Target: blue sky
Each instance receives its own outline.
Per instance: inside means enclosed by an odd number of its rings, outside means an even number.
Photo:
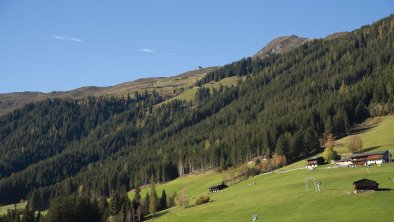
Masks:
[[[394,1],[388,0],[318,0],[274,0],[270,1],[256,0],[233,1],[229,0],[201,0],[197,1],[175,0],[157,1],[149,0],[140,1],[112,0],[36,0],[32,1],[12,0],[0,0],[0,93],[20,91],[38,91],[47,92],[55,90],[68,90],[84,86],[108,86],[144,77],[163,76],[170,76],[194,69],[199,66],[205,67],[225,64],[252,55],[275,37],[294,34],[305,37],[321,38],[338,31],[350,31],[388,16],[394,12]]]

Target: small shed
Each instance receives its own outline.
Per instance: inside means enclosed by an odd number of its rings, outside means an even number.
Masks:
[[[307,166],[305,167],[310,168],[311,168],[324,164],[324,158],[322,157],[315,157],[307,159]]]
[[[214,193],[222,190],[228,187],[228,186],[223,183],[219,184],[218,184],[214,186],[210,187],[209,191],[212,193]]]
[[[378,190],[378,188],[379,184],[375,181],[367,179],[363,179],[353,182],[353,184],[355,188],[355,190]]]

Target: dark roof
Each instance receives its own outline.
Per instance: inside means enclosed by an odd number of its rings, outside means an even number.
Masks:
[[[310,157],[312,158],[308,158],[307,161],[310,161],[322,159],[324,157]]]
[[[218,184],[214,186],[210,187],[210,190],[221,190],[227,188],[228,186],[222,183],[223,184]]]
[[[357,184],[366,183],[371,184],[375,184],[380,185],[375,181],[367,179],[363,178],[365,179],[363,179],[353,182],[353,185]]]
[[[349,158],[360,157],[374,155],[383,155],[387,153],[389,151],[387,150],[382,150],[384,151],[380,151],[365,153],[359,153],[351,155]]]

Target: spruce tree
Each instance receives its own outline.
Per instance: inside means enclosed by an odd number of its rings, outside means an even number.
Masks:
[[[154,218],[154,215],[157,211],[158,209],[158,205],[159,201],[158,200],[158,196],[155,187],[155,183],[153,177],[154,176],[152,176],[150,188],[149,199],[149,211],[153,216]]]
[[[163,189],[160,199],[159,204],[159,210],[162,210],[167,209],[167,198],[165,190]]]

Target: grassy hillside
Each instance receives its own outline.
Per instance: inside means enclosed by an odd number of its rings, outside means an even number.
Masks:
[[[158,195],[161,195],[162,190],[164,189],[168,196],[175,192],[179,192],[182,190],[184,190],[186,196],[190,197],[190,200],[194,200],[196,196],[206,192],[206,188],[212,186],[212,184],[216,184],[222,182],[222,174],[213,171],[209,171],[204,173],[198,174],[189,175],[158,186],[157,191]],[[144,197],[149,190],[148,186],[147,188],[142,189],[141,196]],[[134,192],[130,190],[129,196],[131,200],[134,196]]]
[[[164,212],[154,221],[250,221],[254,212],[259,215],[259,221],[353,221],[355,216],[359,217],[363,221],[388,221],[393,217],[394,209],[389,207],[394,194],[394,181],[386,179],[394,177],[394,164],[385,164],[381,167],[373,166],[368,174],[365,167],[338,169],[327,169],[327,166],[322,166],[313,171],[302,169],[306,162],[302,160],[281,169],[274,173],[253,177],[248,180],[232,186],[221,193],[210,194],[211,202],[207,204],[188,208],[175,207]],[[210,172],[206,174],[192,175],[177,179],[169,183],[158,186],[158,195],[164,188],[168,194],[184,189],[191,204],[194,204],[196,197],[207,194],[209,187],[221,181],[222,174]],[[394,151],[394,116],[379,117],[378,125],[359,134],[364,141],[364,148],[368,150],[372,147],[377,147],[376,150],[387,149]],[[378,181],[380,187],[388,190],[358,194],[352,193],[353,189],[352,182],[363,178],[367,178]],[[318,193],[314,191],[313,184],[309,182],[309,191],[306,193],[305,178],[312,177],[322,182],[322,192]],[[280,174],[281,170],[299,169]],[[342,146],[339,150],[344,154],[346,148]],[[143,189],[142,193],[143,197],[148,189]],[[336,142],[340,143],[348,138],[344,138]]]
[[[20,210],[24,209],[26,204],[24,203],[20,203],[16,204],[16,206],[13,204],[2,206],[0,208],[0,215],[2,215],[6,214],[8,210],[13,210],[15,209]]]
[[[239,77],[233,76],[235,77],[228,77],[216,82],[211,82],[203,85],[202,87],[208,88],[211,89],[218,89],[220,85],[225,86],[232,87],[230,86],[235,86]],[[198,88],[196,87],[192,88],[191,88],[185,91],[180,94],[169,99],[158,105],[164,104],[177,99],[177,100],[190,101],[194,101],[196,93]]]
[[[384,150],[389,150],[394,154],[394,116],[387,116],[385,117],[379,117],[372,119],[368,120],[364,125],[360,126],[362,133],[355,133],[355,135],[359,135],[363,141],[363,150],[367,151],[371,150],[375,151]],[[348,140],[349,136],[336,141],[341,147],[336,149],[338,153],[347,153],[349,152],[346,146],[346,141]],[[364,130],[361,128],[372,128],[369,130]]]
[[[221,193],[210,194],[211,202],[204,205],[184,209],[176,208],[171,209],[155,221],[249,221],[254,213],[258,213],[260,221],[353,221],[355,215],[363,221],[388,221],[393,217],[394,209],[389,207],[394,194],[393,190],[385,191],[371,192],[360,194],[353,194],[352,182],[364,178],[372,179],[379,182],[381,188],[394,189],[394,181],[388,181],[386,177],[393,177],[394,165],[390,164],[382,167],[373,166],[369,175],[364,167],[341,169],[327,169],[321,168],[314,171],[304,170],[294,171],[282,174],[275,174],[261,175],[230,187]],[[305,177],[312,177],[322,182],[322,191],[317,194],[314,190],[309,182],[309,192],[305,191]],[[254,181],[255,185],[248,185]]]

